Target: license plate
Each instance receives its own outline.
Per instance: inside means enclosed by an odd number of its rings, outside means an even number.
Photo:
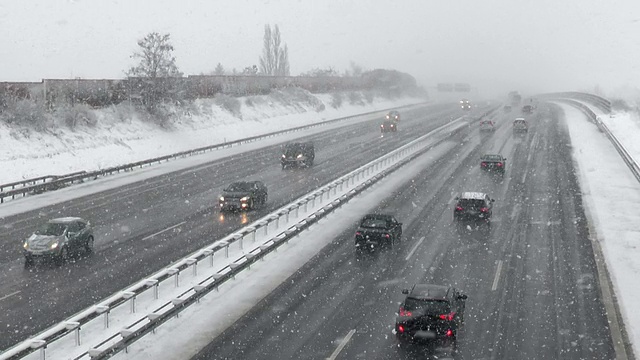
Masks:
[[[427,331],[419,330],[421,331],[416,331],[415,335],[414,333],[414,338],[423,339],[435,339],[436,337],[436,335],[434,331]]]

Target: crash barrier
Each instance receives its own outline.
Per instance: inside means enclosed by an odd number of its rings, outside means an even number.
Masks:
[[[607,114],[611,113],[611,104],[609,100],[600,96],[592,94],[579,92],[561,92],[555,93],[544,94],[536,96],[538,98],[547,100],[558,99],[562,99],[577,100],[592,104],[594,105]]]
[[[629,168],[636,179],[640,182],[640,167],[632,156],[612,132],[590,108],[582,102],[570,99],[558,99],[561,101],[579,109],[586,115],[588,119],[598,127],[601,132],[603,132],[610,141],[625,163]]]
[[[170,319],[178,316],[180,312],[223,284],[315,223],[320,219],[404,164],[468,126],[465,118],[458,118],[407,144],[327,184],[207,247],[200,249],[166,268],[128,288],[0,354],[0,359],[19,359],[32,354],[42,360],[46,359],[47,348],[55,352],[55,346],[68,346],[71,341],[74,351],[65,348],[64,357],[79,359],[106,359],[123,350]],[[214,255],[229,259],[229,247],[236,243],[243,254],[234,261],[224,260],[220,270],[210,274],[200,274],[196,284],[172,297],[150,313],[141,316],[119,331],[109,330],[110,316],[128,302],[131,313],[135,313],[138,299],[151,290],[154,299],[159,300],[159,286],[173,282],[178,289],[181,275],[190,270],[194,277],[199,271],[204,273],[199,264],[208,262],[211,269],[214,265]],[[100,343],[82,346],[81,330],[97,324],[109,333]],[[258,235],[263,233],[266,241],[246,253],[242,250],[249,241],[256,242]],[[295,223],[278,232],[275,236],[269,237],[269,229],[278,229],[282,222],[289,224],[290,217],[295,217]]]
[[[251,142],[285,134],[309,129],[355,118],[374,114],[396,109],[401,109],[416,106],[426,105],[427,101],[423,103],[414,104],[363,113],[356,115],[339,118],[264,134],[198,148],[163,156],[117,166],[90,172],[83,171],[62,176],[50,176],[24,180],[8,184],[0,185],[0,203],[4,203],[6,198],[14,199],[18,196],[25,196],[28,194],[37,194],[62,188],[77,183],[81,183],[88,180],[95,180],[101,177],[128,171],[157,163],[160,163],[175,159],[204,153],[210,151],[232,147]],[[8,191],[4,191],[4,188],[12,188]]]

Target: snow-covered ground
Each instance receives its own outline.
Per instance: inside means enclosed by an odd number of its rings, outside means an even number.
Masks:
[[[134,111],[125,103],[115,107],[91,111],[97,122],[96,126],[78,125],[74,131],[62,125],[40,133],[8,126],[0,121],[0,165],[5,171],[0,172],[0,184],[47,175],[60,175],[82,170],[90,171],[147,159],[205,146],[346,116],[421,102],[425,99],[407,98],[393,99],[375,98],[371,104],[363,98],[361,104],[351,104],[346,96],[339,108],[332,107],[333,99],[332,94],[312,94],[302,90],[275,91],[269,95],[222,99],[201,99],[187,109],[174,109],[179,115],[169,128],[164,128],[142,119],[140,114]],[[227,103],[233,110],[235,100],[239,110],[234,113],[216,104]]]
[[[595,232],[594,239],[600,243],[605,257],[627,331],[637,353],[637,345],[640,341],[640,312],[635,307],[640,291],[635,284],[640,272],[640,248],[635,242],[640,231],[640,215],[634,210],[640,202],[640,185],[605,136],[577,110],[567,105],[559,104],[564,109],[572,141],[573,153],[582,189],[584,202]],[[417,161],[425,163],[403,169],[369,189],[363,196],[330,215],[331,229],[324,228],[321,236],[312,231],[305,235],[305,240],[319,244],[317,248],[299,246],[297,241],[290,242],[277,256],[283,256],[297,261],[271,262],[269,277],[259,270],[259,264],[227,285],[228,291],[241,293],[245,297],[213,294],[202,302],[186,312],[179,320],[164,324],[155,335],[149,335],[131,348],[129,354],[120,353],[117,357],[131,359],[170,359],[192,354],[204,343],[249,308],[332,239],[332,232],[341,232],[342,225],[347,226],[357,220],[349,214],[359,214],[374,206],[381,193],[389,192],[398,184],[431,161],[429,157],[423,157]],[[605,122],[636,159],[640,159],[640,146],[636,141],[640,136],[640,119],[634,114],[621,113],[610,116],[602,116]],[[95,163],[110,158],[97,148],[83,151],[84,163],[92,161],[92,153],[96,158]],[[150,144],[157,149],[163,149],[165,137],[160,130],[161,136],[155,137],[150,134],[138,144]],[[58,168],[47,162],[25,157],[25,167],[32,162],[48,171]],[[252,121],[252,125],[262,124],[263,132],[279,129],[280,122]],[[316,114],[312,112],[302,116],[294,115],[291,124],[305,116],[328,117],[325,113]],[[14,149],[16,154],[29,149],[29,143],[24,141]],[[23,200],[43,202],[52,201],[44,195]],[[184,136],[202,131],[195,128],[189,130],[185,125]],[[377,103],[378,108],[398,106],[399,102],[383,104]],[[348,115],[346,106],[335,117]],[[358,106],[360,113],[371,109]],[[231,128],[239,129],[241,125],[230,125]],[[145,170],[139,176],[150,176]],[[188,147],[202,146],[190,143]],[[96,182],[82,186],[95,186]],[[273,263],[282,264],[273,268]],[[180,151],[182,148],[165,152]],[[226,293],[222,287],[220,294]]]

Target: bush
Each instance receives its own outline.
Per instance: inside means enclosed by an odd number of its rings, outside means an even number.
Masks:
[[[374,99],[374,93],[371,91],[365,91],[364,94],[364,96],[366,100],[369,104],[373,103]]]
[[[35,129],[38,131],[42,131],[46,129],[48,123],[46,114],[43,107],[32,100],[26,99],[22,100],[11,101],[6,104],[5,110],[1,115],[0,119],[8,124],[13,124]]]
[[[241,118],[241,103],[237,98],[233,97],[223,94],[219,94],[214,98],[216,105],[217,105],[233,114],[235,116]]]
[[[365,105],[363,100],[362,98],[362,94],[359,92],[353,91],[349,93],[349,103],[352,105]]]
[[[97,117],[87,104],[77,104],[72,106],[65,106],[58,108],[55,112],[56,117],[63,120],[64,124],[71,129],[75,129],[78,125],[82,124],[94,127],[97,123]]]
[[[342,94],[338,92],[336,92],[332,94],[331,99],[331,106],[336,109],[341,107],[342,106],[343,98]]]

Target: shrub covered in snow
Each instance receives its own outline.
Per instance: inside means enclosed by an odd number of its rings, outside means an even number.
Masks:
[[[338,92],[336,92],[332,94],[331,99],[331,106],[336,109],[340,108],[342,106],[343,98],[342,93]]]
[[[75,129],[79,125],[85,125],[93,127],[97,124],[97,118],[93,110],[88,105],[82,104],[76,104],[71,106],[68,105],[57,108],[54,113],[55,118],[62,121],[65,125],[71,129]]]
[[[0,115],[1,120],[7,123],[32,128],[38,131],[42,131],[50,125],[49,118],[44,110],[43,106],[30,99],[22,99],[24,100],[9,101],[6,105],[5,110]]]
[[[236,98],[228,95],[223,94],[219,94],[214,97],[216,105],[228,111],[238,118],[241,118],[241,105],[240,101]]]

